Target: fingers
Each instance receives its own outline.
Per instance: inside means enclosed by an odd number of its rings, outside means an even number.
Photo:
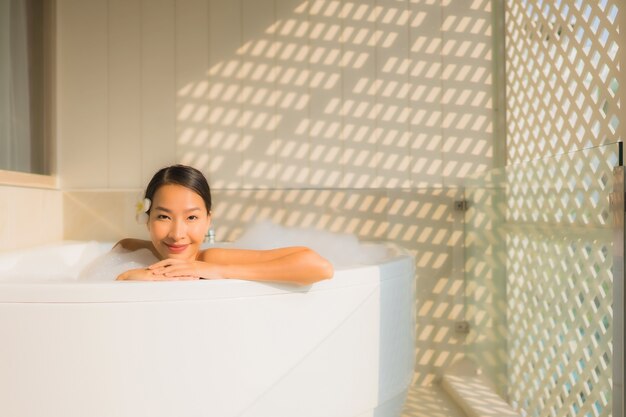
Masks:
[[[156,270],[142,269],[136,269],[127,271],[119,275],[116,279],[117,280],[152,281],[160,281],[183,280],[195,280],[199,278],[192,274],[188,273],[183,269],[176,271],[171,271],[167,274],[157,272]]]
[[[154,274],[172,276],[189,275],[184,272],[192,272],[194,269],[190,269],[190,265],[188,261],[181,260],[175,259],[166,259],[149,266],[148,269],[150,271]]]
[[[199,274],[193,262],[175,259],[167,259],[156,263],[148,267],[149,271],[156,275],[161,275],[169,278],[190,279],[195,279],[199,278]]]
[[[169,258],[160,261],[156,263],[149,266],[148,267],[149,270],[156,270],[172,266],[173,265],[181,263],[185,263],[187,261]]]
[[[185,265],[178,265],[167,268],[163,271],[163,275],[167,277],[190,277],[199,278],[199,274],[198,274],[193,266]]]
[[[117,280],[147,280],[151,281],[174,280],[196,280],[202,278],[217,278],[217,275],[211,271],[208,265],[202,262],[169,258],[155,263],[136,273],[131,274],[125,273],[119,276]]]

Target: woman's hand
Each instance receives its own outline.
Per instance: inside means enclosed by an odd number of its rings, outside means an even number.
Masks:
[[[219,279],[224,278],[218,272],[216,266],[206,262],[200,261],[192,261],[170,258],[158,262],[148,267],[148,270],[158,276],[162,276],[166,279]]]
[[[115,280],[126,280],[149,281],[154,281],[177,280],[184,280],[199,279],[189,276],[179,276],[181,277],[168,276],[154,271],[147,268],[142,268],[140,269],[135,269],[129,270],[119,275]]]

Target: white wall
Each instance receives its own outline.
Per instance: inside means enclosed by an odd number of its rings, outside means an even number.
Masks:
[[[353,188],[453,186],[466,174],[492,166],[491,18],[488,0],[448,2],[393,0],[342,1],[266,0],[58,0],[58,97],[60,156],[60,175],[64,189],[142,187],[151,174],[165,163],[184,162],[204,170],[215,188]]]

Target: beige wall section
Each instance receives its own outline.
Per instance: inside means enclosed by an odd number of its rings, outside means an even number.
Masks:
[[[58,0],[58,87],[57,92],[58,114],[59,173],[61,188],[125,188],[142,186],[158,167],[176,162],[176,118],[175,5],[173,1],[161,0],[146,1]]]
[[[276,42],[276,80],[275,85],[277,117],[275,134],[276,152],[276,185],[280,188],[300,188],[309,184],[311,168],[310,157],[311,144],[309,135],[311,94],[309,86],[310,74],[310,49],[308,39],[311,26],[308,14],[309,4],[298,0],[276,0],[276,13],[277,23],[273,30],[280,38]],[[307,18],[295,19],[293,14],[303,14]]]
[[[29,247],[54,242],[63,238],[62,204],[61,192],[53,189],[42,189],[0,185],[0,251]]]
[[[417,2],[401,0],[371,0],[356,2],[333,0],[157,0],[59,0],[58,104],[59,112],[60,178],[65,189],[140,187],[157,167],[174,162],[185,162],[203,170],[216,188],[351,188],[455,186],[467,174],[492,165],[491,33],[490,2],[486,0],[467,2]]]
[[[141,151],[142,184],[146,184],[158,168],[176,162],[176,105],[176,35],[175,17],[177,8],[175,0],[142,0],[141,12],[142,38],[141,48],[142,64],[142,124]],[[109,166],[113,167],[117,166],[115,155],[109,159]]]
[[[142,152],[140,139],[142,134],[141,113],[142,106],[141,91],[142,70],[141,39],[140,0],[109,0],[108,5],[109,18],[107,27],[109,48],[108,57],[108,93],[109,97],[108,104],[108,155],[114,156],[115,160],[114,168],[109,162],[107,177],[109,187],[118,187],[139,186],[142,180],[141,169]]]
[[[207,44],[209,37],[209,4],[206,0],[187,0],[177,2],[176,15],[176,65],[177,119],[182,122],[177,124],[177,141],[176,146],[177,158],[180,162],[191,165],[210,163],[209,155],[216,153],[208,151],[209,141],[209,134],[204,118],[209,116],[209,77],[207,71],[209,64],[209,52],[210,46]],[[207,151],[200,154],[194,152],[195,146],[202,146],[207,147]]]
[[[493,155],[493,140],[504,140],[504,138],[493,138],[493,100],[492,81],[493,75],[492,54],[493,50],[492,37],[491,0],[476,0],[474,1],[451,1],[447,7],[443,7],[441,27],[442,27],[442,94],[441,98],[443,146],[443,169],[442,174],[444,185],[448,186],[461,185],[465,176],[497,166],[492,159]]]
[[[108,101],[109,97],[108,90],[109,81],[107,51],[109,46],[107,28],[108,2],[99,0],[61,0],[57,2],[58,11],[57,37],[57,72],[58,76],[57,99],[58,134],[57,139],[59,164],[58,171],[61,186],[84,188],[89,187],[105,187],[109,186],[108,171],[110,158],[108,150],[110,121]]]
[[[408,63],[410,94],[409,98],[410,116],[409,126],[410,140],[411,172],[411,181],[414,186],[422,187],[431,185],[442,186],[443,156],[442,149],[443,145],[442,114],[442,93],[441,76],[442,58],[441,54],[442,44],[441,26],[442,22],[442,11],[439,3],[410,2],[409,6],[410,16],[410,45]]]
[[[377,130],[377,113],[380,109],[377,97],[377,63],[376,54],[381,41],[377,29],[380,10],[376,10],[376,1],[366,0],[360,3],[344,3],[340,13],[333,21],[340,40],[340,44],[331,39],[330,46],[337,44],[336,59],[339,64],[336,77],[342,90],[340,96],[333,88],[329,88],[322,107],[330,130],[329,134],[313,132],[312,140],[315,145],[319,140],[317,136],[322,136],[331,152],[318,152],[319,156],[330,175],[340,175],[337,185],[354,188],[367,187],[379,187],[378,170],[380,158],[377,152],[379,137]],[[324,2],[319,1],[315,13],[323,19],[325,13]],[[337,66],[337,62],[327,62],[326,67],[332,69]],[[316,163],[312,172],[313,177],[318,176]],[[335,149],[340,163],[329,157],[335,154]],[[335,119],[337,105],[341,119]],[[315,127],[319,122],[312,116],[312,123]],[[334,130],[341,141],[336,143]],[[314,70],[313,77],[318,76]],[[314,30],[319,31],[317,24]],[[334,171],[340,167],[342,171]],[[314,149],[320,149],[314,145]]]

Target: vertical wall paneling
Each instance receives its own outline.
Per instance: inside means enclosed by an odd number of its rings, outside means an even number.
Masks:
[[[142,130],[142,176],[144,185],[158,168],[176,162],[176,127],[175,88],[176,84],[175,71],[175,0],[142,0],[143,19],[142,24],[142,112],[141,118]]]
[[[376,90],[377,121],[376,134],[377,176],[376,185],[388,188],[410,187],[410,136],[408,126],[410,114],[409,107],[408,57],[409,39],[407,24],[410,21],[407,0],[377,0],[376,8],[379,15],[376,21],[376,33],[378,38],[376,44],[376,80],[378,84]]]
[[[67,187],[134,187],[145,182],[157,167],[177,161],[195,165],[206,173],[217,188],[300,187],[343,187],[360,188],[457,185],[465,175],[490,166],[493,152],[491,3],[487,0],[459,3],[412,2],[405,0],[235,0],[78,1],[59,0],[59,131],[61,176]],[[607,100],[609,110],[616,100]]]
[[[242,83],[239,98],[243,110],[239,121],[242,129],[243,161],[241,167],[244,188],[274,188],[275,181],[276,162],[275,158],[276,150],[274,141],[275,133],[275,95],[275,32],[276,28],[274,0],[243,0],[242,17],[242,44],[239,51],[242,61],[237,77]]]
[[[442,29],[442,53],[443,65],[442,69],[443,147],[444,162],[443,171],[443,183],[453,186],[459,185],[468,174],[492,168],[493,145],[491,136],[493,132],[492,95],[492,55],[491,0],[478,0],[472,2],[450,3],[443,6]]]
[[[411,182],[414,187],[433,186],[440,186],[442,182],[441,176],[442,170],[442,134],[441,121],[442,117],[441,100],[442,96],[441,85],[441,7],[439,3],[433,4],[417,3],[410,1],[409,6],[410,15],[409,26],[409,82],[410,88],[409,103],[411,111],[409,124],[411,167]]]
[[[309,163],[310,143],[308,134],[310,97],[308,86],[310,78],[310,72],[308,67],[309,47],[308,37],[310,28],[309,21],[310,2],[306,0],[276,0],[276,17],[275,32],[276,54],[276,127],[275,137],[276,145],[276,182],[278,188],[291,188],[306,187],[309,182],[310,167]]]
[[[342,53],[340,66],[342,77],[342,96],[338,98],[341,107],[342,127],[341,137],[342,143],[341,165],[343,170],[342,187],[359,188],[375,186],[377,158],[376,153],[376,127],[378,112],[375,90],[378,84],[376,77],[376,42],[379,37],[376,31],[376,18],[378,13],[375,0],[347,1],[343,3],[341,18],[343,24],[341,41]],[[334,109],[330,108],[328,114],[333,114]]]
[[[108,112],[109,116],[108,127],[108,185],[112,188],[142,187],[141,166],[142,157],[141,140],[142,136],[141,125],[141,0],[109,0],[108,29]]]
[[[108,167],[108,95],[107,52],[108,48],[107,25],[108,8],[107,3],[99,0],[58,0],[58,76],[59,86],[57,90],[58,109],[58,130],[61,143],[59,147],[59,169],[61,186],[65,188],[106,187]]]
[[[241,115],[241,106],[239,102],[239,96],[241,92],[241,80],[236,76],[241,66],[241,58],[238,52],[242,42],[241,13],[241,0],[226,1],[218,0],[210,0],[209,25],[209,116],[208,121],[210,134],[209,145],[210,160],[209,173],[213,186],[217,188],[237,188],[242,186],[242,176],[240,170],[242,163],[242,154],[243,146],[240,127],[238,121]]]
[[[209,62],[209,0],[178,0],[176,5],[176,141],[177,161],[197,168],[208,174],[212,156],[209,150],[209,132],[208,118],[210,102],[208,98],[209,82],[208,78]]]
[[[342,120],[338,115],[342,100],[342,72],[339,66],[343,46],[340,42],[342,23],[338,13],[341,8],[342,0],[313,0],[309,9],[310,21],[310,30],[308,36],[311,47],[308,59],[310,71],[310,76],[308,84],[311,96],[310,103],[310,119],[309,132],[311,145],[310,160],[311,169],[310,186],[315,187],[340,187],[343,173],[341,157],[343,145],[339,139],[341,134]]]

